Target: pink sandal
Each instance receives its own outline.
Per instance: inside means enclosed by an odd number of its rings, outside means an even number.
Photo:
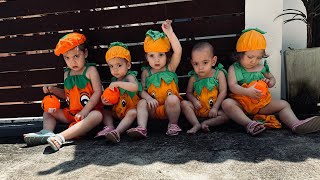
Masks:
[[[180,127],[176,124],[169,124],[168,127],[166,134],[166,135],[170,136],[174,136],[178,135],[180,131],[182,131]]]
[[[146,138],[147,136],[147,129],[142,127],[143,126],[137,126],[136,128],[132,128],[128,130],[127,131],[128,136],[132,137],[133,138],[139,139]]]
[[[113,143],[119,143],[120,141],[120,136],[117,130],[111,130],[113,131],[109,132],[105,135],[106,139],[112,142]]]
[[[304,134],[316,132],[320,130],[320,116],[313,116],[315,117],[308,118],[304,120],[302,120],[294,124],[291,128],[294,133],[300,134]]]
[[[107,126],[106,126],[102,129],[104,130],[99,131],[94,138],[105,136],[105,135],[115,129],[113,128],[111,128]]]
[[[256,135],[264,131],[266,128],[264,127],[255,131],[255,128],[260,125],[263,125],[261,122],[253,121],[249,123],[248,124],[246,127],[247,133],[249,133],[254,136],[255,135]]]

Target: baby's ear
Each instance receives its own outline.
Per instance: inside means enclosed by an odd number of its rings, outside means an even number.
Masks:
[[[127,62],[127,68],[130,69],[131,67],[131,63],[129,62]]]
[[[86,47],[84,51],[85,55],[84,53],[86,59],[88,56],[88,49]]]
[[[216,64],[217,60],[217,56],[213,56],[212,59],[212,66],[214,66]]]

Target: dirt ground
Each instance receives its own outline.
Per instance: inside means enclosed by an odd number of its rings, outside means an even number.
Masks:
[[[146,140],[135,141],[123,134],[120,144],[113,145],[103,139],[93,139],[92,136],[76,140],[72,143],[66,144],[57,152],[53,153],[48,145],[43,145],[31,147],[26,147],[21,137],[0,137],[0,179],[109,179],[216,179],[313,179],[320,179],[320,133],[305,135],[294,135],[288,129],[274,130],[268,130],[256,137],[252,137],[245,133],[244,129],[236,125],[227,125],[214,129],[209,133],[201,133],[191,136],[184,132],[176,137],[168,137],[161,131],[150,132]],[[16,134],[23,133],[19,130]],[[5,130],[0,128],[3,134]]]

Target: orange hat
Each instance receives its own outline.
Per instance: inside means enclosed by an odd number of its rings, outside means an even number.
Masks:
[[[243,52],[253,50],[262,50],[266,49],[266,40],[263,34],[267,33],[257,28],[250,28],[242,31],[242,35],[240,37],[237,42],[236,48],[237,52]]]
[[[124,44],[120,42],[114,42],[110,44],[109,47],[108,51],[106,53],[105,57],[106,61],[107,61],[113,58],[117,58],[116,57],[125,59],[129,62],[131,62],[131,58],[130,51],[128,49],[127,45]]]
[[[79,45],[84,43],[86,41],[86,37],[82,34],[74,32],[72,33],[70,33],[62,37],[57,44],[55,50],[54,49],[54,53],[56,56],[60,56],[60,54],[63,54],[69,50]]]
[[[165,34],[163,32],[161,33],[158,31],[148,30],[146,34],[146,37],[144,41],[144,51],[147,52],[168,52],[170,49],[171,48],[169,40]]]

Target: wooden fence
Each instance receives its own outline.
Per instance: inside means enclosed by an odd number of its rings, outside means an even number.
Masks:
[[[174,30],[181,42],[183,49],[183,54],[181,62],[177,70],[179,77],[180,92],[184,93],[187,85],[187,72],[192,69],[190,62],[190,50],[195,43],[201,41],[207,41],[213,44],[220,62],[228,67],[232,63],[229,56],[234,50],[236,41],[241,31],[244,27],[244,16],[245,0],[121,0],[93,0],[89,1],[81,0],[54,0],[25,0],[23,1],[0,1],[0,118],[31,117],[37,117],[42,115],[40,104],[43,97],[42,86],[46,84],[56,84],[62,87],[63,81],[63,69],[66,65],[61,57],[56,57],[53,53],[56,43],[65,34],[74,31],[84,33],[90,43],[89,56],[89,61],[96,63],[104,86],[107,86],[111,78],[110,70],[106,65],[104,57],[109,42],[118,41],[128,43],[132,56],[132,69],[140,71],[141,66],[145,60],[143,48],[143,42],[147,29],[161,30],[161,21],[172,18]]]

